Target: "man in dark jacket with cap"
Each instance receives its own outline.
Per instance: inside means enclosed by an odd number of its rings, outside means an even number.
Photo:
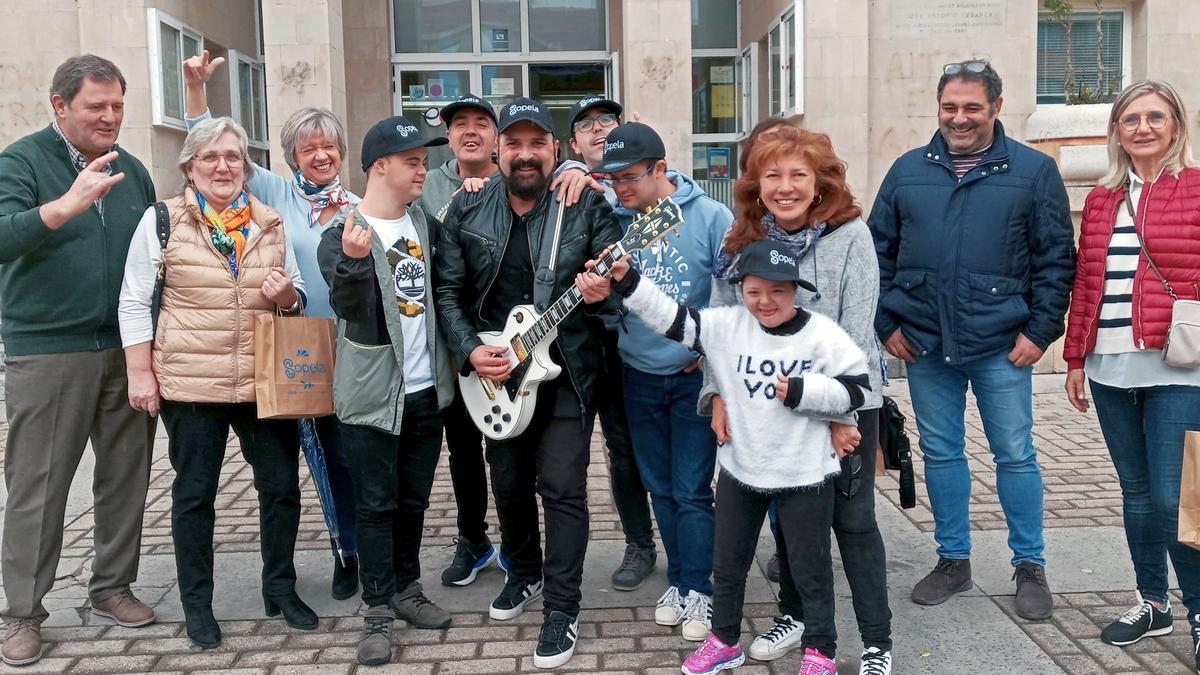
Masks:
[[[546,305],[573,287],[575,274],[621,237],[614,214],[600,194],[589,189],[575,206],[565,207],[557,238],[548,188],[558,149],[553,124],[544,103],[520,97],[500,110],[499,123],[499,165],[503,180],[492,180],[478,193],[463,192],[456,196],[446,216],[441,247],[435,260],[437,309],[449,344],[464,373],[475,370],[481,378],[502,382],[513,370],[506,349],[482,344],[477,332],[503,329],[511,308],[546,298]],[[544,592],[544,622],[534,656],[535,667],[555,667],[571,659],[577,639],[583,565],[588,539],[586,477],[593,417],[593,387],[601,362],[600,339],[577,310],[561,321],[551,355],[564,373],[538,387],[536,410],[528,430],[512,440],[489,442],[486,453],[508,566],[508,581],[488,612],[494,620],[512,620]],[[536,498],[542,497],[546,534],[545,560],[542,556]],[[551,259],[553,272],[537,281],[534,272]]]

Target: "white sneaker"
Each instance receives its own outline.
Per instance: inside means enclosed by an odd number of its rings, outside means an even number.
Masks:
[[[749,649],[750,658],[760,661],[771,661],[784,656],[791,650],[800,645],[805,625],[788,614],[774,618],[774,626],[758,636],[753,641]]]
[[[884,651],[876,647],[871,647],[866,649],[862,652],[859,675],[891,675],[892,658],[890,651]]]
[[[689,592],[684,611],[682,635],[685,640],[696,642],[702,642],[707,638],[711,629],[712,601],[711,596],[699,593],[693,590]]]
[[[678,587],[670,586],[658,600],[655,612],[655,621],[658,625],[671,626],[678,625],[684,621],[685,600],[679,593]]]

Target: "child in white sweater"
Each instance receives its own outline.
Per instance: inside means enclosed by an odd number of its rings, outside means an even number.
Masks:
[[[868,385],[866,356],[834,321],[793,305],[797,286],[812,287],[800,277],[794,257],[774,241],[766,240],[751,243],[742,252],[739,265],[744,305],[699,310],[678,305],[652,283],[639,283],[639,276],[623,261],[614,266],[612,287],[647,325],[701,352],[727,407],[731,440],[718,449],[719,475],[716,492],[716,518],[712,633],[681,667],[684,674],[707,675],[742,664],[745,658],[738,642],[746,579],[765,514],[773,500],[776,504],[794,578],[804,606],[804,623],[802,675],[836,673],[833,580],[829,543],[835,485],[830,479],[840,472],[839,453],[852,450],[852,442],[835,449],[828,420],[843,418],[862,404]],[[609,283],[587,272],[576,280],[589,302],[607,296]]]

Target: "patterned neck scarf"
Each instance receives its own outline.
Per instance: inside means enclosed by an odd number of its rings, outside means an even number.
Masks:
[[[330,205],[341,207],[349,204],[349,192],[340,185],[340,177],[336,177],[332,182],[324,186],[319,186],[307,180],[302,174],[300,170],[296,170],[294,174],[293,187],[302,197],[310,202],[309,223],[310,228],[318,225],[320,215],[324,209]]]
[[[203,217],[212,228],[211,238],[212,242],[219,252],[228,257],[232,273],[236,278],[239,264],[246,242],[251,216],[247,193],[243,190],[230,205],[220,212],[206,202],[202,194],[195,192]]]
[[[774,215],[768,211],[762,218],[761,222],[766,228],[767,238],[783,245],[799,260],[821,235],[826,227],[824,222],[805,227],[794,233],[789,233],[777,224]],[[715,278],[726,279],[736,274],[739,254],[732,254],[722,247],[715,264],[713,274]]]
[[[52,126],[59,138],[65,145],[73,165],[78,173],[86,169],[90,162],[66,137],[58,123],[57,120],[52,120]],[[103,172],[107,175],[112,175],[113,171],[112,163],[110,162],[103,167]],[[97,199],[94,203],[99,213],[103,216],[103,203],[101,199]],[[114,145],[108,152],[117,147]]]

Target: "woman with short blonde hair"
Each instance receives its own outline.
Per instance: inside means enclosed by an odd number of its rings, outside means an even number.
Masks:
[[[1191,626],[1197,665],[1200,669],[1200,551],[1177,542],[1177,521],[1185,430],[1200,430],[1200,369],[1176,367],[1164,362],[1162,352],[1175,298],[1200,300],[1200,173],[1191,157],[1187,114],[1177,92],[1164,81],[1139,81],[1124,90],[1113,105],[1108,132],[1109,171],[1087,197],[1083,213],[1064,355],[1068,365],[1066,388],[1070,403],[1082,412],[1089,408],[1084,380],[1088,380],[1100,425],[1121,485],[1125,531],[1136,577],[1137,603],[1101,631],[1102,641],[1124,647],[1145,637],[1169,633],[1174,628],[1168,593],[1167,559],[1173,564]]]

